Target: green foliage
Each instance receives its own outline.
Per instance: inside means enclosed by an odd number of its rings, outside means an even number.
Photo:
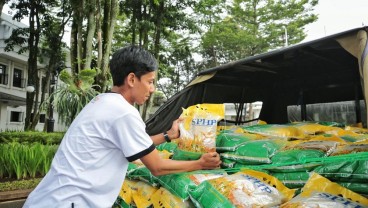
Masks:
[[[167,99],[164,94],[163,92],[159,91],[155,91],[154,93],[153,102],[153,106],[161,106]]]
[[[20,180],[4,182],[0,183],[0,192],[11,191],[17,190],[32,189],[36,187],[42,179],[40,178],[32,178],[34,179]]]
[[[99,92],[93,88],[98,86],[93,84],[97,73],[96,69],[87,69],[81,70],[79,74],[74,75],[70,72],[65,69],[60,72],[60,80],[65,83],[61,85],[58,89],[51,95],[49,100],[43,104],[44,109],[50,101],[55,108],[58,113],[59,118],[61,122],[68,126],[74,119],[83,108],[86,104],[87,105]]]
[[[24,131],[26,132],[0,132],[0,143],[10,143],[14,142],[27,144],[34,143],[40,143],[45,145],[48,144],[60,144],[61,141],[64,135],[64,132],[54,132],[50,133],[42,132]]]
[[[228,9],[228,13],[225,18],[210,23],[208,27],[208,31],[203,35],[201,41],[202,51],[202,55],[207,63],[207,67],[214,67],[218,65],[266,52],[284,46],[285,38],[288,38],[289,44],[295,44],[303,40],[306,36],[304,32],[304,26],[317,20],[317,16],[313,12],[313,8],[318,2],[318,0],[285,1],[281,0],[276,1],[258,0],[234,0]],[[285,29],[288,31],[288,37],[284,37]]]
[[[44,176],[49,169],[51,164],[52,159],[57,149],[58,145],[43,145],[39,143],[33,143],[28,145],[15,142],[10,143],[4,143],[0,144],[0,178],[14,178],[18,180],[23,178],[36,177],[36,175]]]
[[[11,51],[15,51],[15,46],[20,46],[19,51],[18,49],[17,53],[21,54],[26,52],[28,48],[25,46],[27,42],[27,37],[29,33],[29,29],[27,28],[18,28],[13,30],[11,36],[7,39],[5,41],[6,45],[4,50],[8,52]]]

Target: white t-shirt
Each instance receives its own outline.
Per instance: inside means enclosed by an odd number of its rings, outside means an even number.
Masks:
[[[28,208],[58,207],[72,208],[106,208],[112,206],[118,195],[126,174],[128,162],[133,161],[153,151],[155,147],[152,140],[145,131],[145,125],[139,113],[136,108],[128,103],[121,94],[113,93],[105,93],[97,96],[82,110],[73,122],[66,133],[53,160],[49,171],[40,183],[28,197],[24,206]]]

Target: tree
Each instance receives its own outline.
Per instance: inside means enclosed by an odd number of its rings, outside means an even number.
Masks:
[[[285,26],[289,35],[288,40],[291,44],[300,42],[306,37],[304,30],[305,25],[309,24],[317,20],[317,16],[312,13],[314,7],[318,2],[318,0],[303,0],[295,1],[275,0],[271,1],[265,0],[234,0],[232,5],[228,8],[229,13],[226,18],[214,24],[212,28],[202,37],[201,46],[203,47],[202,54],[207,60],[207,66],[211,67],[231,61],[262,53],[274,48],[282,47],[284,40],[280,38],[284,33]],[[212,62],[208,60],[218,60]]]
[[[157,77],[159,78],[166,73],[165,70],[170,70],[166,65],[169,61],[162,60],[168,57],[162,54],[168,52],[172,42],[171,38],[175,37],[174,33],[181,33],[196,29],[195,21],[188,16],[186,10],[190,6],[196,2],[192,0],[181,1],[153,0],[129,0],[123,2],[121,8],[123,13],[126,17],[123,24],[126,25],[126,30],[122,33],[127,35],[130,39],[128,40],[124,39],[124,43],[127,43],[141,46],[150,51],[151,51],[158,61],[160,66]],[[143,107],[137,107],[140,111],[143,119],[146,120],[148,110],[152,102],[153,96]]]
[[[78,74],[80,70],[95,68],[99,70],[97,80],[99,88],[98,91],[103,92],[107,90],[108,77],[108,63],[111,50],[112,35],[114,30],[118,9],[119,8],[117,0],[106,0],[102,1],[98,0],[70,0],[73,12],[73,17],[71,33],[71,56],[72,72]]]
[[[57,112],[60,120],[62,122],[66,125],[69,126],[77,115],[82,110],[84,106],[88,104],[98,93],[93,87],[94,86],[95,78],[97,74],[96,70],[91,69],[87,69],[81,70],[78,74],[72,73],[66,69],[63,69],[60,73],[60,79],[64,84],[59,87],[50,97],[43,105],[44,109],[46,107],[52,102],[52,105],[55,106]]]
[[[40,53],[42,57],[48,57],[49,61],[47,65],[45,80],[48,82],[44,84],[48,86],[48,87],[45,86],[41,87],[42,92],[41,97],[41,103],[45,102],[46,98],[45,95],[48,88],[50,93],[51,85],[57,83],[51,83],[50,80],[55,79],[55,75],[57,77],[61,70],[64,65],[66,54],[64,50],[66,47],[65,43],[62,40],[64,36],[65,31],[65,27],[69,21],[71,17],[70,12],[70,7],[65,0],[61,2],[61,4],[56,4],[57,9],[53,9],[49,11],[43,15],[42,28],[42,35],[43,39]],[[33,118],[31,129],[35,129],[35,127],[38,122],[40,113],[38,111]],[[52,116],[49,107],[48,110],[48,118],[52,118]],[[45,123],[44,130],[46,130],[49,123]]]
[[[39,55],[38,45],[40,41],[41,23],[41,15],[45,12],[48,3],[53,3],[53,1],[43,1],[41,2],[33,0],[28,1],[20,0],[21,1],[12,2],[10,8],[17,10],[13,18],[19,21],[28,15],[29,23],[29,28],[19,28],[13,31],[11,37],[6,41],[7,45],[5,50],[12,50],[15,44],[21,46],[21,49],[17,52],[22,53],[28,50],[28,85],[35,85],[35,93],[27,93],[26,102],[26,112],[25,125],[24,129],[29,131],[32,127],[31,122],[31,113],[37,113],[38,109],[39,97],[40,90],[37,64],[38,60],[38,53]],[[27,42],[26,46],[23,45]]]
[[[15,45],[20,47],[18,53],[28,53],[28,84],[35,86],[35,93],[27,93],[26,106],[25,130],[34,130],[39,120],[40,111],[39,104],[45,101],[45,94],[49,84],[41,87],[39,83],[40,79],[38,71],[42,70],[46,72],[46,80],[50,80],[51,74],[55,73],[56,66],[62,60],[62,40],[64,32],[64,28],[70,18],[68,8],[66,1],[59,2],[54,0],[38,1],[31,0],[29,1],[13,1],[9,7],[17,11],[13,18],[19,21],[24,18],[29,18],[29,28],[18,28],[13,31],[11,37],[6,41],[7,45],[5,51],[14,50]],[[43,62],[44,60],[40,59],[41,55],[49,58],[49,62],[45,69],[37,69],[38,62]]]
[[[160,69],[163,69],[159,75],[157,85],[159,90],[163,92],[166,98],[172,96],[184,88],[195,76],[198,71],[198,66],[197,66],[192,54],[194,50],[191,46],[190,39],[183,37],[179,35],[175,34],[170,41],[170,49],[161,54],[161,62]]]

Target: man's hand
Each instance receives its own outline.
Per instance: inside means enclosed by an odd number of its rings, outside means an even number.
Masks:
[[[185,119],[181,118],[177,118],[179,119],[174,120],[170,130],[167,131],[168,137],[169,135],[170,140],[176,139],[180,137],[179,123],[183,121]]]
[[[220,157],[218,153],[216,152],[212,152],[210,153],[204,153],[199,160],[200,160],[202,167],[202,169],[214,169],[219,168],[219,167],[221,163]]]

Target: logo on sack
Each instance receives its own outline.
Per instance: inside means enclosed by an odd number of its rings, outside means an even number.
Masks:
[[[192,121],[192,125],[199,126],[213,126],[217,125],[217,120],[215,119],[193,119]]]

